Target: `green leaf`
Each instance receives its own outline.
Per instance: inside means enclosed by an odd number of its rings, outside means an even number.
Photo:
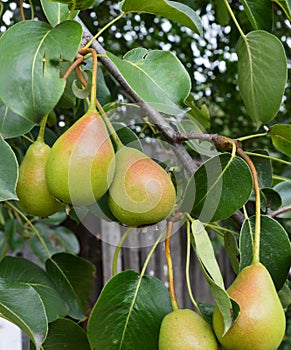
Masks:
[[[38,293],[31,286],[21,283],[13,282],[0,278],[0,312],[3,316],[23,330],[29,336],[36,346],[36,349],[39,350],[41,345],[45,339],[48,330],[47,319],[43,303]]]
[[[87,333],[91,348],[98,350],[110,350],[114,348],[126,350],[138,350],[158,349],[158,343],[159,331],[161,322],[165,315],[172,311],[168,290],[161,281],[151,276],[143,276],[141,280],[139,273],[130,270],[126,270],[113,277],[104,287],[95,305],[92,310],[88,323]]]
[[[58,253],[47,260],[45,264],[47,273],[61,296],[67,303],[70,309],[69,314],[72,318],[79,319],[84,319],[86,310],[93,288],[95,268],[89,261],[80,257],[65,253]]]
[[[287,79],[287,61],[283,45],[277,37],[265,31],[259,30],[248,33],[244,38],[240,38],[236,49],[238,56],[238,80],[240,92],[248,113],[258,126],[263,123],[267,123],[274,118],[280,107]]]
[[[80,249],[79,243],[74,233],[67,228],[62,226],[58,227],[50,227],[50,226],[38,223],[35,226],[40,233],[51,255],[56,253],[65,252],[73,254],[78,254]],[[30,238],[29,243],[30,247],[34,254],[38,257],[41,262],[45,262],[47,258],[47,253],[42,244],[39,240],[35,235]]]
[[[192,216],[203,222],[217,221],[223,219],[229,218],[234,212],[242,207],[248,200],[253,187],[252,176],[248,166],[245,161],[238,157],[231,158],[231,154],[225,153],[211,158],[198,168],[189,181],[185,190],[184,199],[180,211],[185,212],[190,212]]]
[[[60,78],[59,69],[60,59],[71,61],[73,60],[78,50],[82,34],[81,25],[74,21],[66,21],[53,28],[48,24],[38,21],[28,21],[30,20],[17,23],[8,29],[0,38],[0,74],[1,78],[0,91],[0,97],[9,108],[16,113],[34,122],[37,122],[54,108],[63,93],[65,86],[65,81]],[[9,52],[9,59],[7,59],[7,52]]]
[[[1,153],[0,162],[0,201],[11,200],[18,199],[16,192],[16,188],[18,177],[18,165],[16,157],[13,151],[8,143],[4,140],[2,136],[0,136],[0,155]]]
[[[70,12],[68,7],[66,4],[56,3],[58,2],[53,2],[49,0],[41,0],[41,5],[47,19],[51,25],[53,27],[54,27],[62,22],[64,22],[68,17]],[[75,18],[79,11],[75,11],[73,17],[72,15],[72,19]]]
[[[291,23],[291,0],[272,0],[276,3],[282,8],[285,13],[285,14]]]
[[[239,307],[229,296],[225,290],[223,278],[221,274],[219,266],[216,260],[212,244],[207,232],[202,223],[198,220],[193,220],[191,225],[192,239],[193,250],[194,249],[203,273],[208,283],[213,296],[222,314],[224,321],[224,335],[229,330],[238,315]]]
[[[27,133],[28,132],[36,125],[30,121],[26,119],[21,117],[13,112],[6,106],[0,101],[0,136],[1,136],[5,139],[7,139],[17,137]]]
[[[272,188],[280,194],[282,201],[281,207],[290,206],[291,206],[291,182],[290,180],[288,181],[281,182],[277,184]],[[277,216],[277,218],[291,218],[291,212],[290,210]]]
[[[128,127],[123,123],[119,122],[112,122],[112,124],[118,135],[123,144],[129,147],[135,148],[143,152],[143,147],[139,138],[135,133],[135,132]]]
[[[76,10],[84,10],[89,8],[94,4],[94,0],[51,0],[49,1],[58,2],[62,4],[66,4],[69,8],[69,9],[73,8]]]
[[[271,160],[269,158],[265,158],[270,155],[267,151],[263,150],[253,150],[255,151],[251,152],[259,155],[255,155],[251,154],[250,157],[253,162],[258,174],[259,187],[261,188],[270,187],[272,186],[272,177],[273,173]]]
[[[265,213],[269,210],[274,210],[272,211],[279,209],[282,205],[282,200],[280,194],[272,188],[268,188],[266,187],[261,190],[261,210],[265,212]]]
[[[62,350],[66,349],[75,350],[90,350],[89,343],[85,331],[78,325],[70,319],[63,319],[61,318],[52,323],[49,324],[49,328],[47,337],[42,347],[43,350]],[[29,350],[34,350],[33,348]]]
[[[272,142],[274,146],[275,147],[281,152],[289,157],[291,157],[291,125],[289,124],[276,124],[270,127],[269,135],[271,135]]]
[[[254,29],[260,29],[268,31],[272,31],[273,17],[273,11],[272,2],[269,0],[263,0],[259,1],[253,0],[243,0],[241,1],[244,7],[246,15],[247,15]]]
[[[60,296],[54,287],[54,286],[44,270],[32,262],[23,258],[6,256],[0,263],[0,276],[6,280],[12,282],[24,283],[33,287],[40,296],[44,304],[46,312],[48,318],[48,322],[52,322],[61,316],[65,316],[67,314],[68,310],[64,300]]]
[[[186,5],[178,2],[173,1],[159,0],[123,0],[121,4],[121,10],[126,13],[133,12],[141,12],[148,13],[167,18],[187,27],[191,29],[201,35],[203,34],[203,30],[201,21],[199,17],[196,12]]]
[[[129,85],[139,96],[143,100],[151,105],[159,111],[168,114],[175,115],[180,114],[185,112],[183,108],[185,108],[184,101],[190,93],[191,87],[191,80],[188,73],[182,64],[175,55],[170,52],[159,50],[155,50],[149,51],[142,48],[137,48],[130,51],[121,59],[107,51],[108,58],[113,62]]]
[[[280,290],[286,280],[291,263],[291,245],[287,234],[284,228],[275,220],[267,216],[261,216],[260,255],[260,260],[262,264],[264,264],[269,271],[273,280],[277,290]],[[255,218],[254,216],[245,221],[241,229],[240,238],[240,247],[241,259],[240,270],[251,264],[253,253],[253,235],[255,224]]]

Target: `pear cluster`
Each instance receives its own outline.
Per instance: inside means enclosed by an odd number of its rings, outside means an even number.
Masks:
[[[159,350],[219,350],[222,346],[224,350],[277,350],[283,339],[285,333],[286,323],[284,311],[276,290],[272,279],[268,271],[264,265],[260,263],[256,263],[242,269],[228,290],[228,295],[240,305],[240,312],[232,327],[224,334],[224,321],[221,312],[216,304],[213,315],[212,326],[194,311],[186,309],[178,309],[171,312],[164,317],[161,324],[159,338]]]
[[[29,149],[22,162],[17,190],[20,205],[28,214],[44,217],[51,215],[60,209],[62,205],[87,206],[95,203],[108,192],[108,205],[117,221],[128,226],[142,226],[156,223],[166,218],[172,213],[176,200],[176,193],[175,188],[167,172],[158,164],[139,150],[124,146],[115,150],[105,124],[103,120],[96,110],[89,110],[58,138],[51,148],[42,141],[41,143],[42,153],[32,155],[32,150],[40,149],[40,142],[35,142]]]

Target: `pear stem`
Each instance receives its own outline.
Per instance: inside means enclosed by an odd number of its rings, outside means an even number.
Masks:
[[[44,142],[45,130],[48,117],[48,114],[46,114],[43,118],[41,123],[39,133],[37,139],[37,141]]]
[[[121,13],[121,14],[108,23],[94,36],[92,38],[86,45],[84,48],[89,48],[92,44],[105,30],[111,26],[125,15],[127,13]]]
[[[253,254],[252,265],[254,265],[260,262],[260,241],[261,221],[260,212],[261,208],[260,197],[260,189],[258,179],[258,175],[255,167],[252,161],[246,153],[240,148],[238,148],[237,151],[237,155],[244,159],[248,165],[252,174],[253,180],[253,185],[255,193],[255,228],[253,246]]]
[[[170,242],[172,234],[173,228],[173,221],[169,220],[168,219],[167,226],[167,230],[165,242],[165,251],[166,259],[168,270],[168,281],[169,287],[168,285],[169,290],[172,307],[173,311],[174,311],[180,308],[179,307],[175,291],[174,278],[173,266],[172,261],[171,251]]]
[[[98,66],[97,55],[96,51],[92,48],[84,48],[79,51],[79,53],[82,55],[89,53],[91,53],[93,62],[92,63],[92,74],[91,89],[90,100],[89,111],[95,112],[96,110],[96,105],[97,85],[97,78]]]
[[[235,16],[228,2],[228,0],[224,0],[225,6],[226,6],[228,11],[234,22],[240,34],[245,41],[246,39],[246,37]]]
[[[190,278],[190,260],[191,248],[190,250],[191,244],[191,239],[190,241],[191,233],[191,221],[189,220],[187,220],[187,243],[186,262],[186,280],[189,297],[192,303],[197,310],[202,314],[200,308],[193,295],[191,287]]]
[[[112,269],[112,276],[115,276],[117,273],[117,265],[119,253],[121,249],[123,244],[127,238],[129,234],[134,228],[135,227],[129,227],[126,231],[122,236],[115,250],[113,258]]]
[[[23,218],[26,223],[30,226],[32,230],[35,234],[39,240],[43,247],[49,259],[50,257],[51,259],[51,254],[44,240],[37,229],[35,227],[32,223],[18,208],[8,201],[5,201],[6,204],[10,207],[22,218]]]
[[[124,145],[120,139],[117,133],[111,123],[107,114],[98,100],[96,98],[96,105],[101,114],[102,118],[106,125],[113,139],[117,149],[117,151],[121,149]]]

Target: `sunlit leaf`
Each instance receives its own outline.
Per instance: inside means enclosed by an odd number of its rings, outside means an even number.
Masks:
[[[127,13],[132,12],[141,12],[153,14],[158,16],[162,16],[178,23],[185,26],[202,35],[202,24],[200,19],[196,12],[186,5],[175,1],[159,0],[123,0],[121,4],[121,10]]]
[[[107,52],[109,59],[113,62],[129,85],[140,97],[143,100],[161,112],[174,115],[184,113],[186,107],[184,101],[190,93],[191,85],[190,76],[182,64],[173,53],[160,50],[153,50],[149,51],[143,48],[138,48],[130,51],[121,59],[111,53]]]
[[[9,28],[0,38],[0,74],[1,78],[0,91],[0,97],[9,108],[16,113],[34,122],[37,122],[54,108],[63,93],[65,86],[65,81],[60,77],[59,66],[61,59],[71,61],[73,60],[79,48],[82,34],[82,30],[80,24],[74,21],[65,21],[53,28],[49,24],[39,21],[32,21],[26,20],[18,23]],[[7,59],[7,52],[9,52],[9,59]]]
[[[240,92],[248,113],[258,126],[273,119],[279,110],[284,92],[287,79],[287,62],[284,48],[280,40],[275,36],[263,30],[258,30],[248,33],[244,38],[240,38],[236,49],[238,56],[238,80]]]

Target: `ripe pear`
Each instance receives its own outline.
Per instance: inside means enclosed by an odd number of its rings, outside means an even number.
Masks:
[[[45,171],[47,159],[50,151],[50,147],[42,141],[38,139],[32,144],[30,146],[27,151],[19,168],[19,176],[16,190],[19,200],[20,207],[29,214],[42,217],[46,217],[51,215],[60,210],[63,205],[54,199],[48,189],[45,176]]]
[[[199,315],[195,312],[189,309],[177,309],[166,315],[162,321],[159,336],[159,350],[218,350],[218,345],[215,336],[210,325]]]
[[[52,148],[47,162],[46,171],[46,177],[49,189],[54,196],[64,202],[76,205],[89,205],[94,203],[106,193],[113,178],[114,168],[114,150],[104,122],[96,110],[89,110],[56,140]]]
[[[213,327],[217,337],[220,342],[226,350],[276,350],[279,346],[284,336],[286,324],[284,312],[271,277],[267,269],[260,262],[259,263],[246,267],[240,272],[235,280],[228,290],[228,294],[240,305],[240,313],[234,324],[227,333],[223,337],[223,321],[221,313],[216,305],[213,316]]]
[[[108,204],[113,214],[120,222],[129,226],[142,226],[156,223],[168,217],[173,210],[176,199],[176,192],[173,184],[168,174],[162,167],[142,152],[133,148],[122,146],[116,154],[115,158],[116,166],[114,179],[109,189],[109,195]]]

